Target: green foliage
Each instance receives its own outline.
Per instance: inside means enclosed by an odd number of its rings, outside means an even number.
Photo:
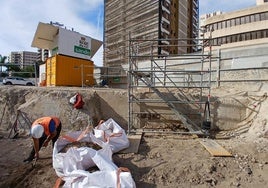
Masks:
[[[0,63],[1,65],[4,64],[7,58],[8,57],[4,56],[0,55]]]
[[[4,56],[2,57],[0,54],[0,64],[1,70],[0,75],[1,77],[5,77],[8,76],[8,72],[11,72],[12,74],[12,76],[17,76],[27,78],[31,77],[35,77],[35,66],[33,65],[25,66],[25,67],[21,69],[20,66],[21,65],[17,65],[6,63],[5,62],[7,58],[8,57]],[[37,66],[37,71],[39,71],[39,65],[43,63],[41,60],[40,62],[36,62]],[[2,66],[6,67],[6,71],[4,73],[2,70]]]
[[[20,72],[21,70],[19,66],[17,65],[6,64],[5,66],[7,67],[7,71],[9,71]]]
[[[0,75],[0,77],[7,77],[8,75],[9,74],[5,72],[1,72]]]
[[[2,68],[4,65],[7,58],[8,57],[4,56],[0,55],[0,59],[1,73],[2,73],[3,68],[2,70]],[[3,74],[1,74],[1,75],[2,75]]]

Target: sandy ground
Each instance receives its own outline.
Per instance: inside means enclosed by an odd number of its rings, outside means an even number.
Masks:
[[[138,153],[132,153],[122,154],[118,153],[113,155],[113,160],[118,167],[127,167],[131,172],[133,178],[138,188],[145,188],[166,187],[170,188],[185,187],[198,187],[202,188],[213,187],[225,188],[228,187],[257,188],[267,187],[268,181],[268,127],[267,123],[268,117],[267,113],[268,107],[268,100],[262,103],[261,109],[258,114],[254,119],[249,130],[230,138],[215,139],[219,144],[232,154],[232,157],[213,157],[203,146],[200,142],[205,139],[196,137],[192,135],[155,135],[143,134],[139,148]],[[44,188],[53,187],[58,178],[52,166],[52,147],[43,148],[40,153],[40,160],[37,161],[34,167],[32,163],[24,164],[23,159],[27,158],[32,146],[32,139],[25,133],[21,133],[14,139],[8,138],[9,131],[3,128],[0,132],[0,188],[19,188],[23,187],[40,188]]]
[[[259,187],[266,187],[268,180],[268,143],[266,138],[259,138],[254,141],[247,138],[246,134],[235,138],[224,140],[218,140],[216,141],[234,156],[232,157],[212,157],[210,153],[201,145],[199,141],[205,138],[196,138],[189,136],[176,135],[172,136],[143,135],[138,153],[118,154],[113,154],[113,159],[117,166],[129,168],[137,187],[144,187],[148,188],[161,187]],[[1,136],[0,149],[1,149],[0,162],[1,171],[0,172],[0,187],[37,187],[42,188],[53,187],[57,179],[56,174],[52,166],[52,150],[51,146],[42,149],[40,155],[41,159],[37,161],[33,168],[32,163],[26,164],[22,162],[27,156],[31,148],[31,139],[26,136],[20,136],[15,139],[10,139],[6,138],[8,132],[1,132]]]

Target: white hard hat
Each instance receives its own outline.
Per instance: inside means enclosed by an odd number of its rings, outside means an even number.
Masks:
[[[38,124],[36,125],[34,125],[31,129],[31,133],[32,137],[37,138],[41,138],[44,132],[44,129],[42,125]]]

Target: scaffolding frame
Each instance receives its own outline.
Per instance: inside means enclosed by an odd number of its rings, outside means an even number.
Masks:
[[[210,111],[208,117],[203,110],[205,109],[203,105],[210,102],[211,84],[211,72],[212,50],[211,35],[209,39],[161,39],[153,40],[147,39],[145,40],[132,38],[129,34],[129,56],[128,79],[128,114],[129,118],[128,125],[128,134],[140,132],[167,133],[196,134],[203,135],[208,133],[207,131],[203,131],[202,124],[205,121],[210,121]],[[173,55],[165,54],[156,54],[154,50],[163,47],[163,45],[158,45],[166,42],[171,43],[170,40],[176,40],[177,44],[181,41],[198,40],[199,48],[201,48],[201,53],[191,54],[177,54]],[[165,123],[166,119],[165,116],[170,116],[171,114],[175,115],[175,120],[180,121],[188,131],[174,130],[171,126],[167,130],[152,126],[147,127],[141,125],[142,117],[146,120],[157,119],[157,122],[161,123]],[[141,109],[141,106],[148,106],[148,104],[161,104],[165,104],[172,113],[157,112],[157,110],[151,112],[147,109]],[[179,65],[173,61],[187,61],[190,60],[200,61],[198,69],[179,69],[180,65]],[[143,42],[151,42],[151,54],[141,54],[139,45]],[[137,91],[143,88],[149,88],[148,92],[158,97],[157,99],[148,97],[143,98],[139,96],[143,93]],[[198,90],[198,98],[188,93],[184,90]],[[146,67],[141,60],[144,60],[150,58],[150,65]],[[192,120],[191,115],[196,115],[199,117]],[[207,46],[210,51],[204,51]],[[167,43],[164,47],[170,47]],[[197,43],[193,42],[195,48]],[[188,108],[192,109],[190,111],[186,109]],[[206,63],[206,67],[204,67],[204,63]],[[177,45],[178,48],[182,46]]]

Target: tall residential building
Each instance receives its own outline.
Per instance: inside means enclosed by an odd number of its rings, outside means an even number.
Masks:
[[[194,52],[197,48],[192,46],[192,41],[188,40],[183,41],[179,40],[171,40],[169,39],[194,38],[198,37],[198,6],[199,8],[198,0],[104,0],[105,23],[104,28],[104,66],[115,67],[128,63],[129,49],[129,39],[148,40],[148,42],[144,42],[142,46],[137,46],[139,49],[139,53],[145,56],[156,55],[182,54]],[[166,49],[165,45],[170,45],[170,47]],[[177,47],[182,44],[185,47]],[[154,43],[154,47],[152,47],[152,43]],[[153,42],[149,40],[154,40]]]
[[[13,64],[17,64],[18,65],[22,68],[27,65],[34,65],[34,63],[38,61],[38,54],[37,52],[21,51],[19,52],[11,52],[11,53],[8,58],[9,62],[9,63]]]

